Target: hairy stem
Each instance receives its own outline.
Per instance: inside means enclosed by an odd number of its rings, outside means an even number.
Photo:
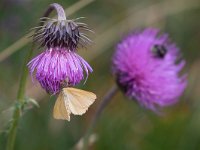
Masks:
[[[42,21],[46,21],[46,18],[45,17],[49,16],[52,11],[55,10],[57,12],[58,20],[66,20],[65,10],[64,10],[62,6],[56,3],[52,3],[54,4],[50,4],[49,7],[45,12],[42,18]],[[38,25],[40,26],[44,23],[42,22]]]
[[[118,91],[118,88],[115,84],[107,93],[104,97],[102,101],[101,102],[101,103],[97,109],[96,113],[95,114],[91,121],[90,125],[85,134],[83,141],[83,150],[88,150],[88,144],[89,138],[92,133],[94,129],[101,114],[105,108],[111,100],[113,97]]]

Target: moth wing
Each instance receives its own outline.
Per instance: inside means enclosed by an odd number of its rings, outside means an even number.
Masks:
[[[71,113],[69,109],[64,100],[63,94],[62,92],[59,94],[54,106],[53,115],[55,119],[59,119],[66,120],[70,121],[70,113]]]
[[[94,93],[78,89],[72,88],[65,88],[63,89],[64,95],[66,95],[67,100],[65,101],[68,101],[68,105],[71,112],[75,115],[81,115],[85,113],[88,109],[91,104],[95,101],[96,97],[96,95]]]

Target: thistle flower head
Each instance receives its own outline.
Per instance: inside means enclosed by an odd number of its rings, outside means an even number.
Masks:
[[[55,94],[59,92],[60,92],[61,88],[64,87],[68,87],[73,86],[79,83],[83,78],[84,80],[84,70],[86,74],[87,77],[89,72],[92,72],[92,68],[90,66],[84,59],[74,52],[73,51],[69,51],[63,48],[51,48],[46,50],[36,57],[29,62],[28,65],[31,75],[33,76],[34,71],[36,70],[36,78],[44,89],[49,93],[51,94]]]
[[[84,72],[85,70],[87,77],[90,71],[92,73],[92,69],[88,63],[81,57],[75,53],[76,49],[79,44],[83,45],[90,42],[89,38],[85,34],[80,31],[85,30],[90,31],[87,26],[88,25],[75,21],[79,19],[73,20],[66,20],[65,12],[61,5],[55,3],[50,5],[40,23],[39,27],[35,27],[35,32],[33,35],[33,40],[40,43],[40,45],[46,49],[46,50],[39,55],[32,59],[28,64],[29,69],[32,76],[35,70],[36,72],[36,78],[44,89],[51,94],[55,94],[61,91],[61,87],[68,87],[73,86],[79,83],[84,77]],[[46,17],[53,11],[51,10],[56,10],[58,15],[58,19],[51,19]]]
[[[120,42],[116,47],[116,51],[113,57],[113,73],[115,76],[118,84],[128,97],[134,98],[143,106],[152,110],[157,111],[158,106],[162,107],[170,105],[176,103],[183,92],[186,86],[186,80],[185,76],[180,75],[180,72],[184,66],[185,62],[184,60],[180,58],[179,50],[174,43],[172,43],[166,34],[159,35],[159,30],[149,28],[142,31],[131,34]]]
[[[58,14],[58,18],[57,19],[53,19],[45,17],[41,18],[40,26],[33,28],[35,31],[33,35],[33,40],[38,43],[41,47],[45,47],[44,46],[48,48],[53,47],[67,47],[72,51],[76,50],[77,46],[80,45],[84,47],[86,45],[91,43],[92,42],[87,36],[84,32],[85,31],[94,32],[84,23],[79,22],[77,21],[84,17],[82,17],[72,20],[70,20],[66,19],[65,13],[61,6],[57,4],[52,4],[52,7],[57,10]]]

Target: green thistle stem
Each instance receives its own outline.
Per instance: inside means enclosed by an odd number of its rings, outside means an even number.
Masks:
[[[118,92],[118,88],[115,84],[107,93],[104,97],[102,101],[101,102],[101,103],[97,109],[96,113],[95,114],[91,121],[89,128],[87,130],[83,139],[83,150],[88,150],[88,144],[89,138],[92,133],[94,129],[101,114],[107,105],[112,99],[114,95]]]
[[[21,113],[22,112],[25,101],[25,89],[28,72],[28,69],[26,65],[27,63],[30,59],[32,55],[33,51],[33,45],[32,47],[28,53],[24,63],[23,66],[23,72],[21,76],[18,92],[17,97],[17,102],[15,106],[12,118],[12,121],[8,132],[8,136],[7,141],[6,150],[13,150],[14,148],[15,141],[16,137],[17,129],[18,126]]]
[[[20,82],[19,87],[18,93],[17,96],[17,103],[16,103],[12,118],[12,121],[8,132],[8,136],[7,141],[6,150],[13,150],[14,148],[15,141],[16,137],[17,129],[19,122],[20,117],[23,110],[23,109],[25,102],[25,89],[28,72],[27,64],[30,59],[31,59],[32,53],[33,55],[34,43],[32,47],[30,50],[27,55],[27,56],[23,65],[23,71]],[[52,11],[55,10],[57,11],[58,19],[66,19],[65,12],[61,5],[57,4],[58,3],[54,3],[49,6],[49,7],[45,12],[43,16],[44,18],[49,16]],[[39,23],[40,26],[44,24],[44,22]],[[47,19],[43,19],[43,21],[44,21]]]

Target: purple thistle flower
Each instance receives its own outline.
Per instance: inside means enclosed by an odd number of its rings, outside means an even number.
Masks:
[[[54,94],[58,93],[62,87],[63,86],[73,86],[79,83],[84,77],[84,72],[85,70],[86,74],[87,77],[89,72],[92,72],[92,68],[90,66],[84,59],[74,52],[66,49],[64,48],[49,48],[33,59],[28,63],[28,66],[30,70],[31,75],[33,76],[33,73],[36,69],[36,78],[44,89],[49,93]]]
[[[186,87],[187,83],[186,79],[186,75],[180,75],[180,71],[181,71],[185,64],[185,60],[180,60],[179,50],[174,43],[170,42],[167,34],[159,35],[159,30],[155,29],[148,28],[140,32],[133,33],[120,42],[116,47],[116,51],[113,57],[113,72],[116,78],[118,84],[128,97],[135,98],[143,106],[154,111],[157,111],[158,106],[161,107],[168,106],[176,103]]]
[[[29,69],[32,76],[36,69],[36,78],[44,89],[51,94],[55,94],[59,92],[64,87],[74,86],[84,79],[84,72],[85,70],[87,77],[90,71],[92,73],[92,69],[88,63],[81,57],[75,53],[78,46],[79,45],[85,46],[86,44],[90,44],[92,41],[82,32],[87,31],[92,32],[86,24],[76,21],[82,18],[78,18],[73,20],[66,20],[65,12],[61,5],[56,3],[52,3],[45,13],[45,16],[49,15],[51,11],[56,10],[58,17],[57,19],[53,19],[45,17],[42,18],[39,26],[34,28],[35,31],[33,35],[33,41],[37,43],[40,46],[45,47],[46,50],[39,55],[32,59],[28,64]]]

